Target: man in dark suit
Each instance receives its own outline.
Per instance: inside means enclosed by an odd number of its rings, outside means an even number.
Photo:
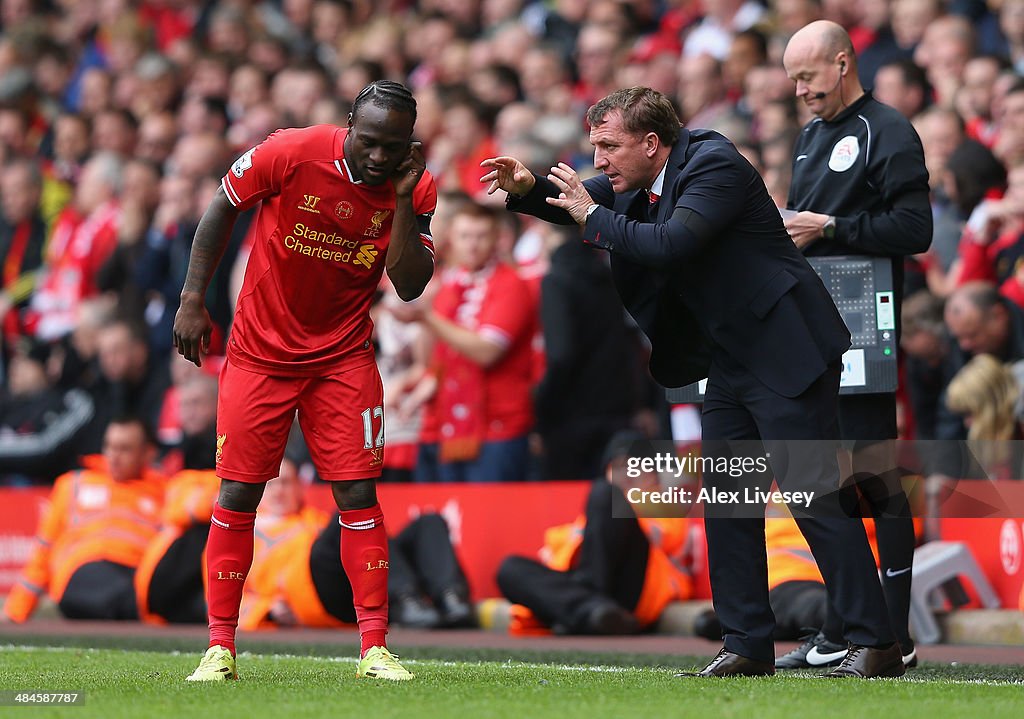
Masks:
[[[815,463],[790,451],[780,440],[816,440],[820,449],[838,436],[836,413],[841,354],[849,347],[849,334],[821,282],[792,243],[759,175],[724,137],[711,131],[683,129],[669,99],[647,87],[615,91],[589,109],[590,138],[601,175],[583,182],[569,165],[558,164],[545,179],[532,174],[516,158],[500,157],[483,161],[490,193],[501,187],[509,193],[508,207],[556,223],[581,225],[585,242],[610,251],[615,282],[622,302],[652,342],[651,372],[661,384],[674,388],[708,377],[701,424],[706,451],[730,451],[730,441],[759,440],[771,442],[771,465],[782,487],[810,471],[818,487],[836,488],[839,478],[834,452],[818,451]],[[723,628],[725,647],[697,676],[773,675],[773,615],[769,607],[763,510],[737,518],[721,508],[707,504],[705,525],[713,597]],[[820,492],[799,520],[844,622],[844,635],[854,648],[829,676],[899,676],[905,671],[887,619],[884,601],[861,521],[842,518],[836,491]],[[730,477],[710,473],[704,479],[711,487],[729,483]]]

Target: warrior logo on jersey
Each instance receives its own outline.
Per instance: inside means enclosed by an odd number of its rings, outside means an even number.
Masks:
[[[850,135],[843,138],[837,142],[832,151],[828,164],[829,169],[835,172],[844,172],[851,168],[859,155],[859,142],[856,136]]]
[[[318,214],[321,212],[316,207],[321,198],[319,196],[304,194],[303,196],[304,200],[303,204],[296,206],[301,210]]]
[[[377,210],[370,219],[371,225],[364,231],[363,235],[367,237],[371,237],[375,238],[380,237],[382,230],[382,225],[391,213],[391,210]]]
[[[256,148],[251,148],[237,159],[232,166],[231,171],[237,178],[241,178],[246,170],[252,167],[252,157]]]

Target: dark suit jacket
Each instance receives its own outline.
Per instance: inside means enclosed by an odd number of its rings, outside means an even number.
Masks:
[[[617,195],[604,175],[586,180],[584,184],[599,207],[591,214],[584,231],[584,241],[611,251],[613,274],[620,299],[652,342],[651,372],[657,381],[668,388],[682,386],[707,377],[712,352],[724,352],[772,390],[789,398],[803,393],[850,345],[850,335],[826,289],[789,237],[760,176],[727,139],[711,130],[683,131],[668,160],[663,193],[649,222],[646,192],[639,191]],[[509,199],[508,208],[561,224],[573,224],[567,212],[546,204],[543,198],[559,194],[553,184],[540,176],[535,187],[526,197]],[[701,242],[678,215],[679,209],[696,212],[711,229],[711,240]]]

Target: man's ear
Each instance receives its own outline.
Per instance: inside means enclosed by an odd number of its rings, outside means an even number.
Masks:
[[[351,128],[353,124],[353,115],[351,112],[348,115],[347,127]]]
[[[657,134],[653,132],[648,132],[644,139],[644,149],[648,157],[653,157],[660,146],[660,139]]]

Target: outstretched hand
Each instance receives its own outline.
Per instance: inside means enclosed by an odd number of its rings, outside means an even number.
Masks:
[[[517,159],[507,156],[485,159],[480,166],[493,169],[479,179],[483,183],[491,183],[486,191],[488,195],[493,194],[498,188],[514,195],[525,195],[533,188],[536,181],[532,173]]]
[[[579,176],[573,168],[565,163],[560,163],[552,168],[547,178],[559,189],[560,194],[558,198],[550,197],[546,198],[547,203],[556,207],[566,210],[579,225],[585,225],[587,217],[587,210],[594,202]]]
[[[392,175],[392,182],[396,196],[410,196],[424,172],[426,165],[425,159],[422,153],[422,142],[411,142],[409,148],[407,156],[404,161],[400,163]]]

